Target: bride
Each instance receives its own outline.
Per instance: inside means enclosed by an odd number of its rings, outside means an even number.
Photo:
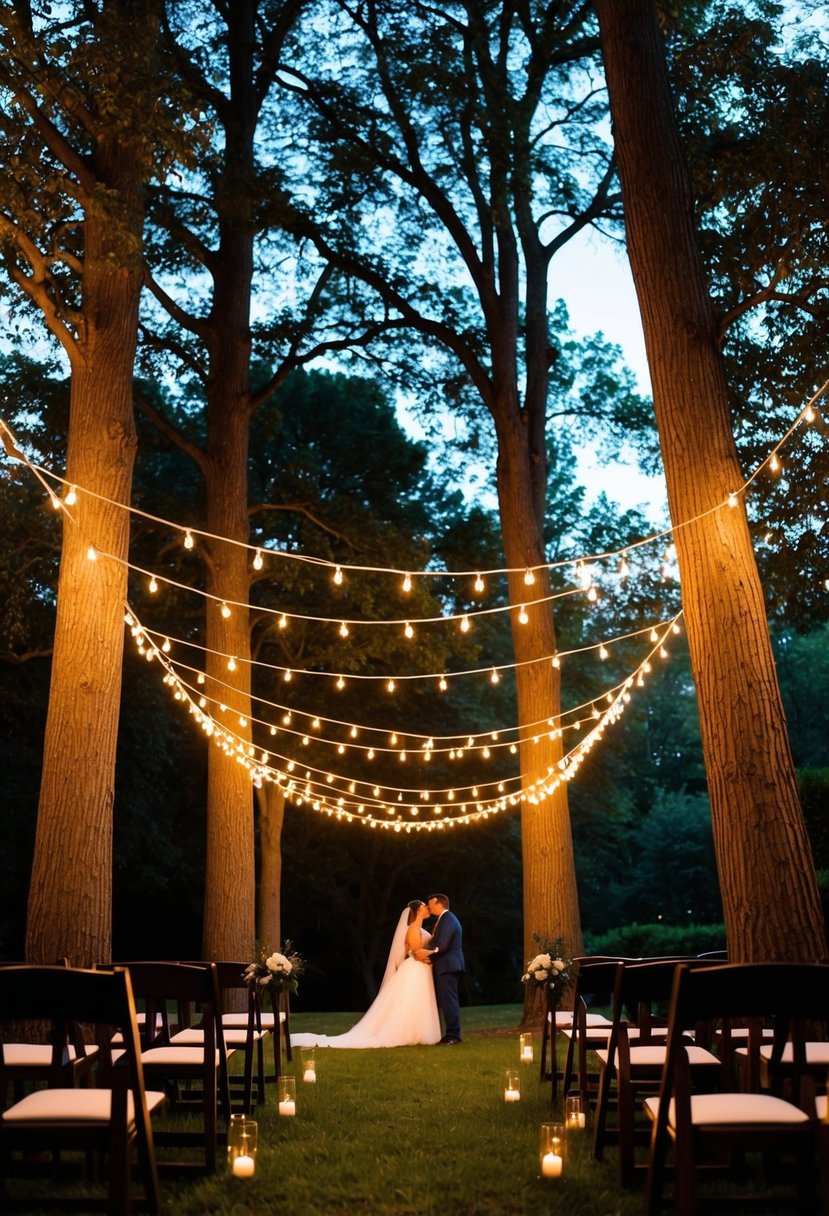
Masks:
[[[338,1048],[375,1048],[438,1043],[441,1033],[431,966],[412,957],[412,951],[421,948],[430,936],[423,926],[423,921],[429,914],[427,905],[419,900],[413,900],[404,908],[395,931],[385,973],[376,998],[359,1022],[348,1031],[339,1035],[291,1034],[291,1044],[295,1046],[324,1046]]]

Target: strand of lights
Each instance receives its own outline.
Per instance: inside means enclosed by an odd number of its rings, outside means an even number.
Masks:
[[[417,570],[336,562],[309,555],[244,542],[180,524],[110,499],[93,491],[72,484],[53,472],[32,462],[18,449],[9,426],[0,417],[0,427],[9,437],[14,449],[9,455],[24,460],[29,467],[67,488],[67,495],[82,493],[182,535],[185,547],[190,548],[186,538],[220,542],[242,548],[251,553],[254,569],[260,569],[258,561],[266,556],[312,565],[332,572],[332,581],[339,585],[344,582],[346,575],[365,573],[388,575],[400,581],[400,589],[405,594],[411,591],[415,579],[440,578],[474,579],[475,593],[484,591],[484,577],[522,576],[527,585],[532,585],[540,571],[551,571],[580,564],[592,564],[622,558],[640,547],[673,536],[679,528],[689,527],[725,505],[735,506],[739,497],[766,467],[771,468],[775,460],[779,463],[779,453],[800,424],[814,422],[818,413],[816,404],[829,388],[829,379],[812,394],[791,425],[749,477],[729,493],[725,501],[673,527],[658,531],[616,550],[610,550],[577,558],[564,558],[534,566],[500,567],[484,570]],[[58,509],[66,502],[47,487],[47,491]]]
[[[619,634],[580,646],[531,659],[453,671],[381,674],[351,673],[346,678],[342,673],[309,669],[296,669],[251,658],[243,661],[251,667],[276,673],[287,684],[299,676],[324,679],[333,682],[338,691],[343,691],[348,682],[381,683],[388,686],[390,679],[395,685],[422,681],[437,682],[441,691],[448,691],[449,681],[475,676],[486,677],[491,685],[499,683],[502,675],[526,667],[545,663],[559,669],[563,660],[576,655],[594,652],[602,659],[607,658],[611,647],[653,632],[667,622],[661,621],[654,624],[648,624],[634,630]],[[210,648],[201,643],[171,635],[163,635],[182,648],[196,651],[219,660],[226,665],[236,656]],[[142,626],[142,630],[150,637],[161,636],[157,632]],[[276,708],[282,708],[279,704],[271,703]],[[493,673],[499,677],[493,680]],[[440,687],[442,681],[447,687]]]
[[[322,717],[311,712],[279,704],[254,695],[256,703],[278,710],[281,715],[280,724],[252,715],[250,724],[260,726],[273,736],[283,734],[297,738],[307,747],[311,741],[334,748],[341,755],[351,751],[363,753],[372,761],[378,753],[421,760],[427,763],[433,758],[447,756],[451,760],[461,760],[465,755],[478,753],[488,760],[492,753],[506,749],[515,754],[519,727],[498,728],[472,734],[465,732],[457,735],[429,736],[416,732],[404,732]],[[623,681],[578,705],[569,707],[557,715],[525,724],[522,729],[537,744],[542,737],[561,738],[566,731],[580,730],[588,719],[599,717],[598,705],[610,699],[626,685]],[[198,700],[199,707],[203,710],[212,705],[221,713],[228,712],[226,704],[181,677],[181,664],[174,664],[169,668],[182,687]],[[153,656],[159,642],[143,643],[150,634],[128,619],[139,653]],[[350,738],[347,742],[321,733],[324,726],[346,727]],[[383,737],[389,744],[376,741],[369,743],[358,742],[360,734]],[[211,676],[211,683],[232,692],[234,687]],[[170,640],[165,638],[160,648],[165,655],[170,653]],[[184,667],[186,671],[197,673],[199,683],[204,684],[204,675],[196,669]],[[676,617],[671,624],[671,632],[680,633]],[[302,729],[293,723],[295,718],[306,724]]]
[[[384,798],[380,787],[373,787],[371,795],[357,795],[358,788],[369,788],[372,783],[311,767],[306,768],[303,780],[293,776],[297,762],[292,758],[273,756],[219,723],[199,705],[179,678],[163,649],[159,651],[154,645],[148,650],[148,658],[158,658],[165,670],[165,680],[174,690],[175,700],[183,701],[210,738],[248,769],[255,784],[273,780],[284,787],[293,801],[354,821],[366,822],[373,818],[371,808],[382,810],[386,818],[375,821],[385,824],[405,810],[412,816],[419,816],[421,809],[430,807],[437,816],[460,805],[461,813],[436,822],[470,822],[524,802],[535,804],[544,800],[564,781],[572,778],[608,725],[618,720],[631,696],[631,688],[644,686],[644,676],[651,671],[651,660],[656,653],[667,659],[664,642],[679,624],[675,618],[657,641],[649,655],[615,691],[607,694],[607,709],[594,715],[597,720],[587,735],[538,781],[527,787],[512,791],[507,787],[521,780],[520,776],[462,788],[427,789],[414,787],[386,789]],[[434,830],[435,820],[418,820],[412,823],[403,820],[406,830]],[[498,797],[488,799],[482,791],[494,787]],[[282,759],[286,769],[274,768],[271,759]],[[475,803],[474,811],[467,810],[469,801]]]

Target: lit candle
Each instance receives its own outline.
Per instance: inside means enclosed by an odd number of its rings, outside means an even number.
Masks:
[[[282,1116],[295,1116],[296,1112],[296,1104],[294,1099],[281,1099],[278,1105],[279,1114]]]
[[[522,1062],[528,1063],[533,1061],[533,1051],[532,1046],[526,1046],[522,1049],[521,1056]]]
[[[241,1155],[234,1158],[232,1162],[232,1172],[234,1176],[241,1178],[249,1178],[254,1175],[255,1167],[255,1161],[253,1157],[248,1155]]]
[[[586,1117],[585,1112],[581,1111],[578,1114],[578,1127],[584,1130],[586,1122]]]
[[[520,1100],[520,1090],[517,1089],[507,1088],[504,1093],[505,1102],[516,1102]]]
[[[303,1081],[307,1083],[315,1083],[317,1078],[316,1075],[316,1071],[312,1068],[306,1068],[303,1074]]]
[[[556,1178],[561,1176],[563,1167],[563,1157],[552,1152],[546,1152],[542,1158],[541,1164],[542,1174],[543,1177]]]

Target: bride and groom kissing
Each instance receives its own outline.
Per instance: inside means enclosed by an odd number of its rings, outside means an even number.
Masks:
[[[462,927],[457,917],[451,912],[447,895],[437,894],[424,901],[417,899],[410,901],[401,913],[393,938],[385,973],[375,1000],[361,1019],[348,1031],[341,1035],[291,1034],[292,1045],[352,1048],[390,1047],[423,1044],[455,1045],[461,1042],[460,1012],[458,990],[460,976],[465,968],[462,945]],[[424,921],[434,918],[430,931],[424,927]],[[444,1032],[441,1036],[440,1015],[444,1020]]]

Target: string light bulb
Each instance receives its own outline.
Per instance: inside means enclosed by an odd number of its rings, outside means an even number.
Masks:
[[[345,639],[349,634],[349,630],[347,625],[345,621],[342,621],[339,630],[339,635]]]
[[[402,591],[406,593],[410,592],[412,588],[412,581],[410,573],[406,573],[403,580],[402,585]]]
[[[77,488],[73,485],[69,487],[69,488],[65,496],[64,501],[65,505],[72,506],[76,504],[77,500]]]
[[[87,550],[87,559],[91,562],[95,562],[97,559],[97,552],[94,546],[90,545]]]
[[[528,568],[525,571],[523,580],[525,585],[530,586],[534,585],[536,580],[535,575],[532,569]]]
[[[738,504],[737,494],[733,491],[728,494],[728,506],[731,508],[736,508]]]
[[[185,549],[192,550],[194,546],[194,540],[191,532],[188,528],[185,532],[185,535],[183,543]]]
[[[158,583],[155,576],[151,576],[148,585],[148,589],[151,594],[155,594],[158,590]]]
[[[222,617],[226,619],[230,618],[231,614],[231,610],[227,603],[223,602],[220,609]]]
[[[474,588],[475,592],[479,594],[483,592],[485,588],[485,584],[483,578],[479,572],[476,576],[474,583]]]
[[[337,565],[333,577],[334,584],[340,586],[343,582],[343,573],[341,567]]]
[[[522,625],[527,624],[529,619],[525,606],[522,604],[519,611],[518,616],[518,620]]]
[[[252,563],[254,569],[258,571],[262,569],[264,563],[261,549],[257,548]]]
[[[470,622],[468,616],[464,615],[460,622],[460,629],[463,634],[468,633],[470,629]]]
[[[414,634],[414,630],[411,624],[407,621],[405,625],[404,633],[407,639],[413,638]]]
[[[772,472],[777,472],[780,468],[780,462],[775,451],[771,456],[769,463],[769,467]]]

